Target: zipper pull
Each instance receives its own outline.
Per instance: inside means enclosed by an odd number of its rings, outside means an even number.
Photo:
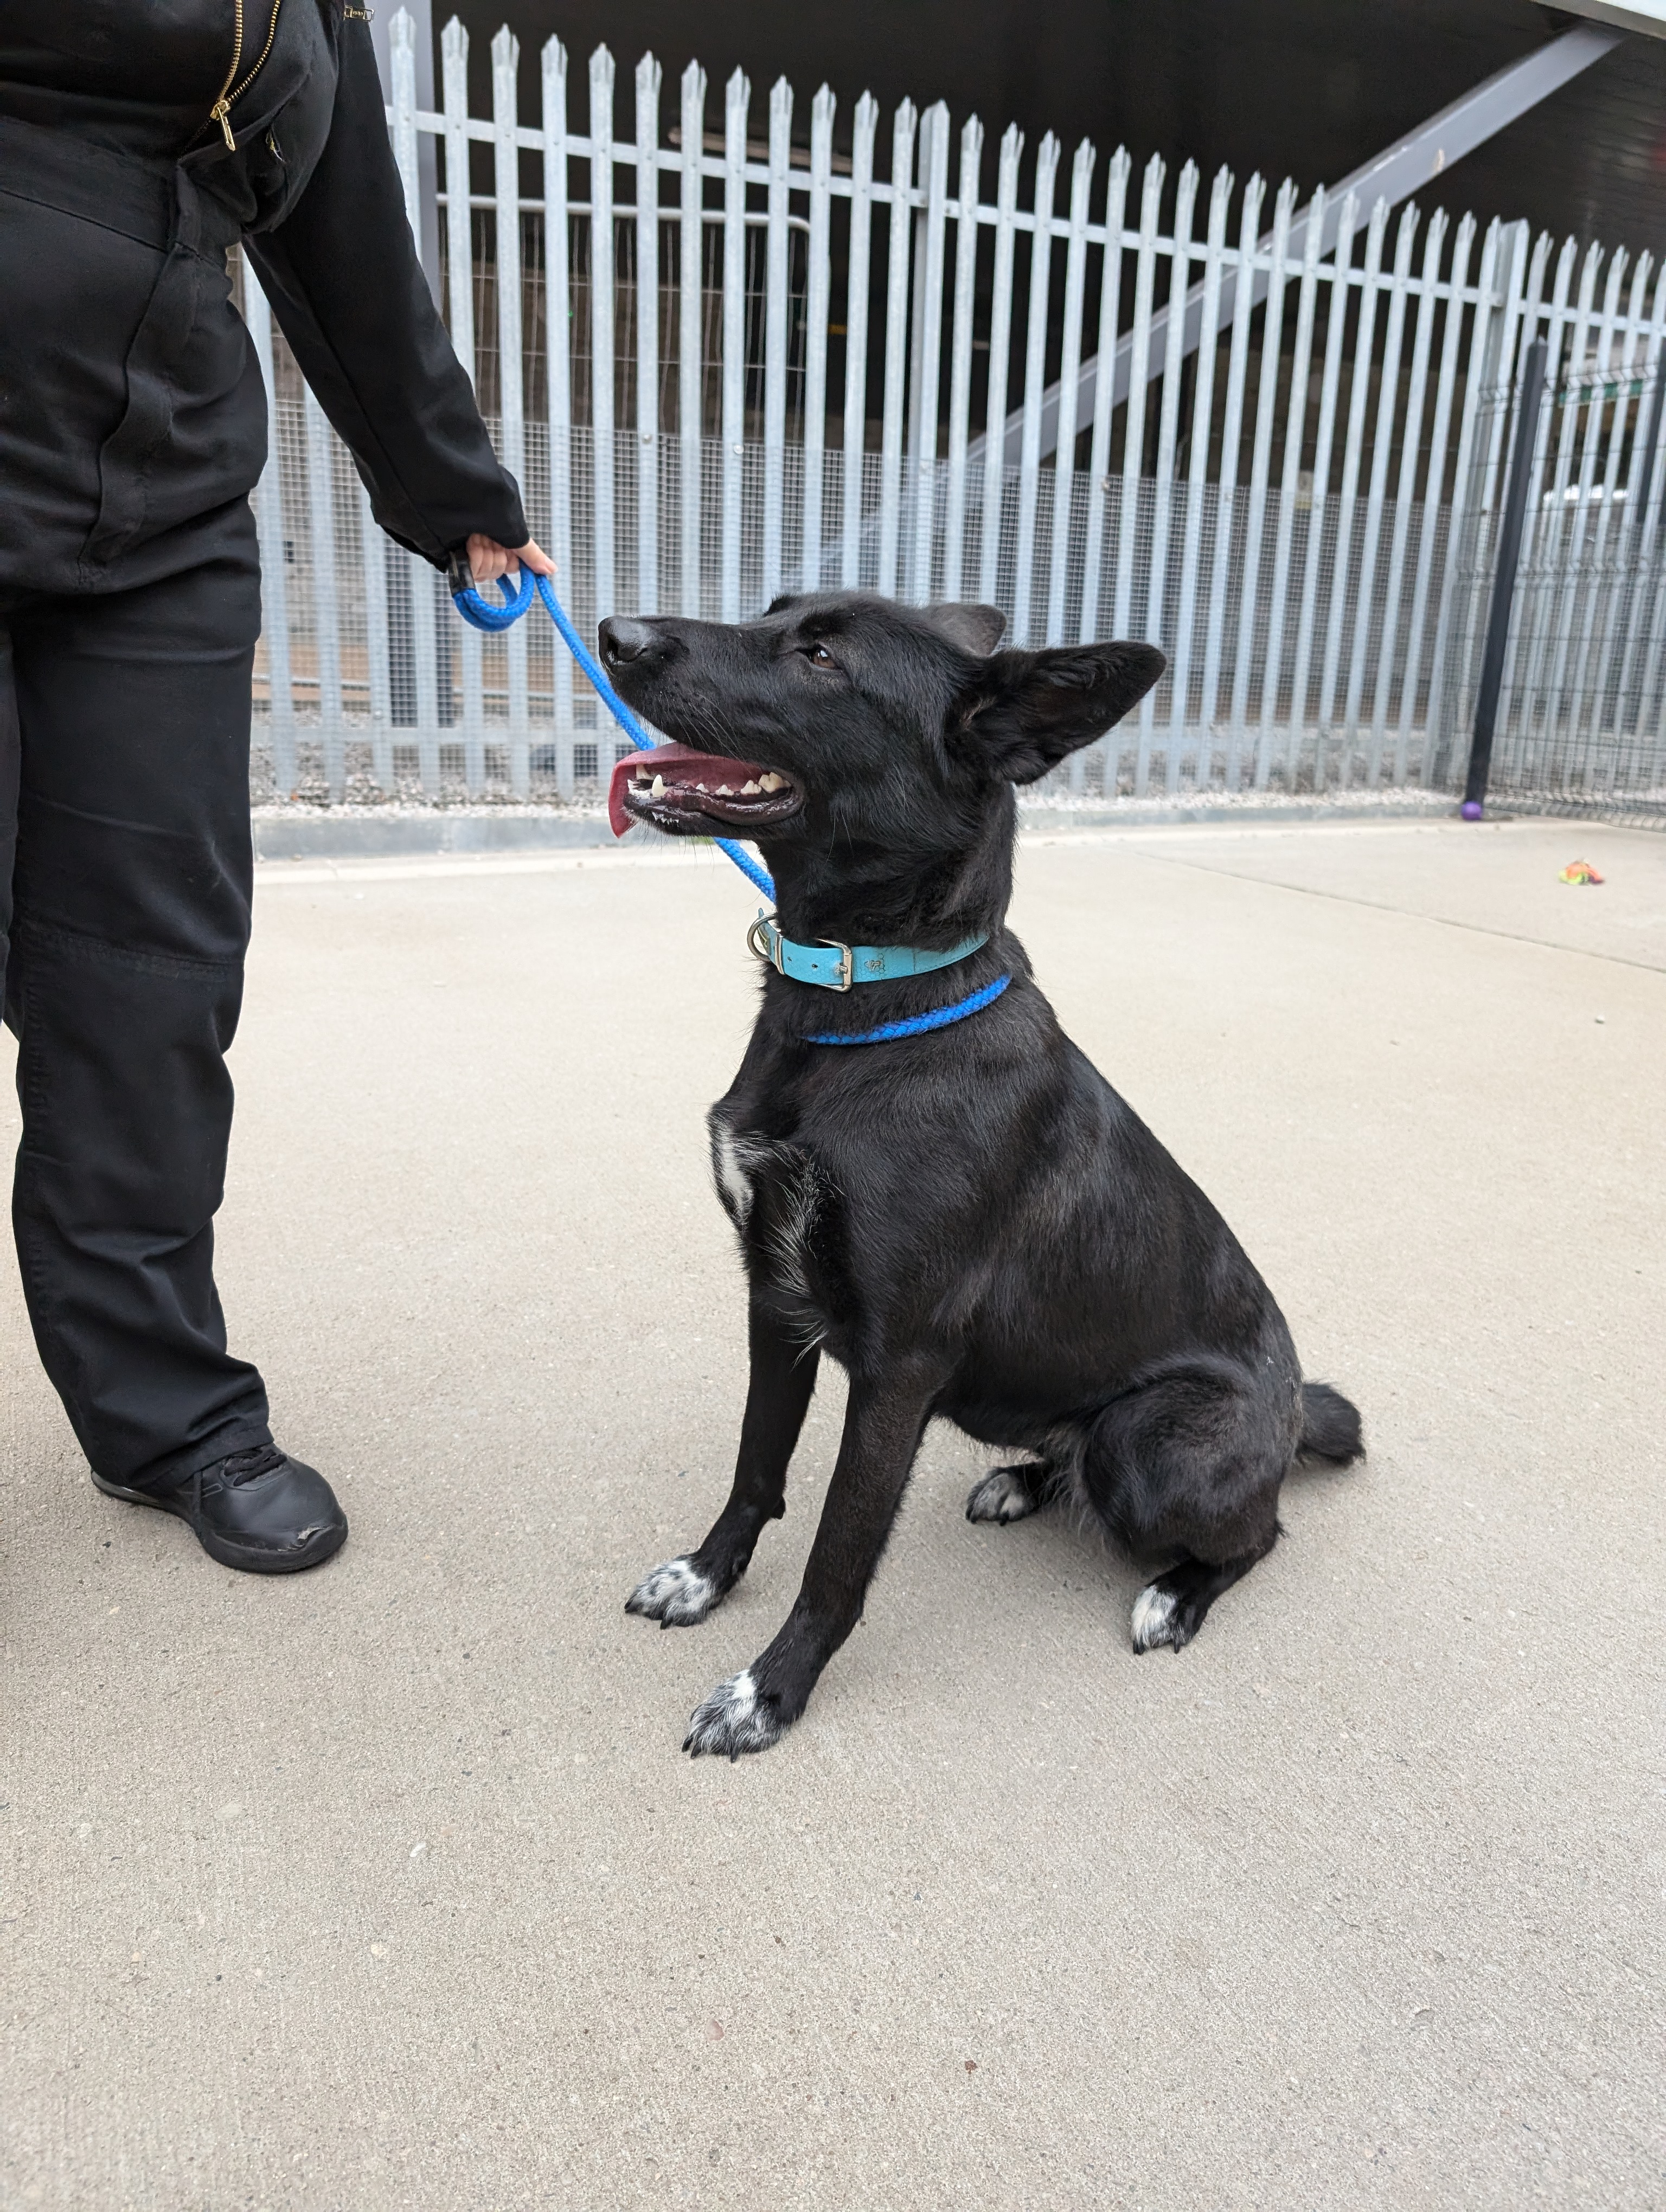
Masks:
[[[229,122],[229,102],[222,97],[210,110],[210,119],[219,123],[228,150],[234,153],[236,149],[235,141]]]

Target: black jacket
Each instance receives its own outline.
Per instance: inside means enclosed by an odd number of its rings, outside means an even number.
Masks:
[[[515,546],[529,534],[516,484],[496,460],[470,386],[435,308],[406,221],[367,21],[331,0],[243,0],[244,46],[234,78],[234,8],[226,0],[0,0],[0,581],[95,591],[140,581],[187,556],[193,523],[252,489],[264,456],[264,416],[258,372],[224,272],[224,249],[240,237],[306,377],[354,456],[379,521],[394,538],[436,564],[475,530]],[[212,112],[232,92],[223,124]]]

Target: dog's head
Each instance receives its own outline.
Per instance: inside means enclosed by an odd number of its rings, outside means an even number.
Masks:
[[[906,606],[866,593],[838,592],[784,597],[753,622],[727,626],[676,617],[611,617],[600,625],[601,659],[620,694],[671,738],[671,745],[620,763],[610,795],[616,830],[641,819],[671,835],[739,834],[758,841],[777,877],[840,876],[931,878],[1011,836],[1012,784],[1031,783],[1117,722],[1161,676],[1164,656],[1142,643],[1108,643],[1037,651],[997,650],[1005,620],[996,609],[976,605]]]

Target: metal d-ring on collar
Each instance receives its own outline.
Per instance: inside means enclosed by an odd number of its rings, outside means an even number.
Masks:
[[[819,939],[810,945],[787,939],[772,916],[761,913],[747,932],[747,945],[755,956],[787,978],[843,994],[855,984],[891,980],[932,973],[963,960],[988,943],[987,933],[970,935],[940,952],[907,946],[851,945],[840,940]]]

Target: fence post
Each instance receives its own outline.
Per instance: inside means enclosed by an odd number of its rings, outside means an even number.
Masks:
[[[894,117],[890,185],[885,342],[882,390],[881,487],[878,588],[882,594],[896,594],[900,539],[904,391],[907,371],[909,280],[913,225],[912,188],[917,117],[912,100],[903,100]]]
[[[866,437],[866,380],[871,258],[873,148],[879,111],[871,94],[863,93],[854,114],[850,201],[851,204],[847,282],[844,415],[842,430],[841,584],[848,589],[860,585],[860,549]]]
[[[550,38],[542,50],[542,106],[544,210],[544,237],[548,457],[550,537],[547,550],[557,568],[561,590],[570,594],[572,574],[571,299],[569,273],[569,195],[567,127],[567,55],[558,38]],[[574,691],[572,656],[558,647],[553,654],[553,713],[558,793],[565,799],[573,795]]]
[[[979,598],[996,604],[999,593],[999,564],[1005,491],[1005,431],[1010,348],[1017,190],[1024,136],[1013,124],[1003,134],[1000,151],[988,361],[982,498]]]
[[[338,595],[334,533],[333,441],[322,408],[308,386],[305,401],[307,472],[309,509],[313,628],[319,708],[319,732],[326,787],[332,802],[344,799],[345,787]]]
[[[1401,466],[1395,497],[1365,765],[1365,787],[1375,788],[1379,784],[1396,652],[1401,644],[1400,629],[1405,564],[1415,482],[1422,442],[1421,433],[1433,323],[1435,295],[1446,228],[1446,215],[1438,208],[1431,217],[1426,240],[1421,290],[1415,324],[1406,410],[1401,431]],[[1402,656],[1402,690],[1414,680],[1414,672]]]
[[[599,45],[589,58],[591,185],[590,274],[593,615],[597,623],[616,612],[615,501],[617,459],[615,431],[616,347],[616,296],[613,116],[615,65],[608,47]],[[605,780],[614,757],[609,746],[606,717],[598,708],[596,716],[598,775]]]
[[[1536,336],[1526,349],[1517,402],[1517,414],[1462,813],[1465,820],[1482,819],[1505,659],[1544,379],[1547,343]]]
[[[966,464],[976,305],[976,219],[982,137],[982,122],[975,116],[967,120],[962,133],[957,225],[956,265],[951,375],[944,562],[944,598],[953,601],[962,598],[964,591],[964,560],[966,497]]]
[[[492,40],[494,155],[501,459],[519,483],[525,486],[526,471],[523,372],[522,283],[518,105],[519,42],[506,27]],[[514,796],[526,799],[530,790],[527,627],[522,623],[507,638],[509,781]]]
[[[780,593],[782,580],[786,477],[786,397],[788,347],[788,226],[793,94],[784,76],[772,87],[769,99],[765,260],[763,469],[761,602],[767,606]]]
[[[388,63],[393,147],[407,217],[437,305],[441,295],[436,146],[432,136],[420,137],[416,124],[420,72],[430,109],[434,104],[431,21],[426,46],[419,55],[415,18],[402,7],[389,25]],[[438,716],[433,596],[423,583],[412,599],[418,572],[406,550],[396,547],[388,567],[387,617],[390,649],[390,694],[398,697],[418,733]],[[388,784],[392,785],[392,734],[387,747]]]
[[[1422,531],[1417,557],[1395,756],[1394,782],[1403,787],[1408,777],[1410,731],[1419,694],[1428,599],[1435,568],[1435,548],[1446,458],[1450,449],[1450,418],[1463,317],[1462,302],[1474,240],[1474,218],[1466,214],[1458,225],[1452,258],[1434,416],[1424,491]],[[1435,702],[1432,690],[1425,709],[1425,758],[1429,750]],[[1456,552],[1449,532],[1444,550],[1444,565],[1450,569]]]
[[[720,619],[732,623],[740,617],[743,501],[745,362],[745,270],[746,152],[750,86],[744,72],[737,68],[726,84],[722,283],[721,583]]]
[[[1276,514],[1274,570],[1260,703],[1260,726],[1254,773],[1254,787],[1260,792],[1268,787],[1273,760],[1274,731],[1280,678],[1300,463],[1304,456],[1312,337],[1316,315],[1318,262],[1324,227],[1325,194],[1321,185],[1310,204],[1283,438],[1282,467]],[[1298,715],[1292,685],[1292,720]]]
[[[659,139],[661,71],[660,64],[650,53],[640,59],[635,74],[636,199],[635,239],[637,552],[637,612],[651,615],[659,611],[659,465],[660,462],[659,411]]]
[[[701,613],[701,527],[703,423],[703,368],[702,332],[703,271],[703,141],[707,76],[696,63],[690,62],[681,81],[678,379],[678,447],[680,471],[680,600],[683,615],[697,618]]]
[[[475,343],[471,164],[467,100],[468,34],[454,16],[442,33],[442,73],[445,121],[449,326],[453,349],[472,386],[477,382]],[[484,784],[483,673],[481,634],[459,623],[461,634],[465,778],[471,796],[479,792]],[[425,792],[437,793],[439,780],[438,730],[430,746],[423,747],[423,781]],[[431,579],[419,576],[416,589],[428,590]]]
[[[366,623],[368,702],[371,727],[372,775],[379,789],[391,795],[393,790],[391,639],[388,605],[387,541],[374,520],[368,495],[361,484],[357,501]]]
[[[1480,466],[1474,452],[1482,391],[1491,391],[1528,282],[1530,229],[1525,222],[1506,228],[1493,219],[1484,240],[1454,459],[1446,554],[1431,660],[1425,750],[1420,778],[1425,787],[1437,787],[1446,772],[1450,747],[1444,684],[1459,574],[1483,525],[1482,501],[1475,496]],[[1459,660],[1468,662],[1468,645],[1460,643]],[[1509,267],[1500,277],[1509,237]],[[1473,592],[1465,592],[1465,607],[1473,604]]]
[[[266,393],[270,427],[267,456],[256,491],[255,507],[260,558],[263,635],[266,644],[271,740],[275,796],[289,796],[296,784],[296,769],[286,545],[283,525],[280,455],[280,428],[277,409],[270,306],[251,266],[244,263],[243,311],[254,345]]]
[[[1171,713],[1165,765],[1165,788],[1170,796],[1178,793],[1183,751],[1194,751],[1194,783],[1207,715],[1201,715],[1198,740],[1189,741],[1187,735],[1196,605],[1218,342],[1213,339],[1201,343],[1196,353],[1180,590],[1170,679]],[[1202,329],[1217,331],[1225,228],[1232,182],[1230,172],[1223,168],[1213,178],[1207,226],[1202,295]]]
[[[1175,489],[1174,474],[1183,368],[1181,343],[1183,318],[1173,313],[1169,317],[1160,408],[1152,537],[1145,620],[1140,634],[1148,643],[1166,645],[1172,658],[1173,638],[1164,635]],[[1172,290],[1183,295],[1189,288],[1191,237],[1199,172],[1194,163],[1184,164],[1177,183],[1173,227]],[[1153,686],[1141,701],[1135,767],[1135,792],[1143,796],[1147,787],[1158,687]],[[1305,386],[1299,370],[1292,392]]]
[[[818,89],[812,108],[806,315],[806,343],[801,516],[801,589],[819,590],[821,580],[826,401],[826,361],[830,295],[830,218],[834,96],[825,83]]]
[[[1034,593],[1034,561],[1040,478],[1041,417],[1044,401],[1055,198],[1061,143],[1049,131],[1038,146],[1035,176],[1022,410],[1018,529],[1015,552],[1012,641],[1015,646],[1028,645],[1031,631]]]
[[[1109,164],[1105,211],[1106,241],[1103,257],[1093,416],[1090,444],[1089,498],[1084,545],[1078,638],[1082,644],[1092,641],[1098,633],[1112,417],[1110,393],[1119,323],[1127,185],[1131,165],[1126,149],[1119,146]],[[1082,789],[1085,764],[1080,750],[1071,757],[1071,789]]]
[[[1074,455],[1091,188],[1096,157],[1094,147],[1085,139],[1078,147],[1073,164],[1064,287],[1063,317],[1044,640],[1049,647],[1063,642],[1075,475]]]
[[[923,117],[919,169],[927,204],[916,216],[915,301],[909,399],[911,418],[909,438],[914,532],[907,564],[908,597],[921,605],[931,601],[937,510],[939,407],[950,120],[947,106],[939,101]]]

